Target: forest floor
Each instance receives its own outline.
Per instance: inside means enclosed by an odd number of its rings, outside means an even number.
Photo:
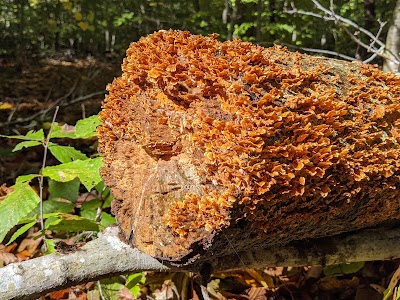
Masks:
[[[0,135],[24,134],[30,130],[49,129],[56,105],[61,106],[55,120],[60,123],[74,124],[78,120],[99,112],[107,84],[120,74],[120,60],[100,61],[92,58],[80,59],[47,59],[26,62],[23,68],[18,68],[12,60],[0,57]],[[211,299],[223,300],[228,299],[248,300],[281,299],[318,299],[322,300],[339,299],[383,299],[383,293],[388,287],[395,271],[399,268],[400,260],[378,261],[331,267],[309,266],[291,268],[285,267],[268,268],[257,270],[245,268],[239,271],[214,274],[208,286]],[[0,137],[0,185],[4,183],[8,186],[13,184],[17,176],[37,172],[41,167],[43,156],[42,146],[15,153],[11,151],[17,141]],[[139,298],[160,300],[177,299],[200,299],[191,289],[192,274],[170,273],[172,274],[146,273],[146,281],[141,287]],[[8,246],[0,244],[0,265],[24,260],[43,255],[40,242],[34,238],[35,234],[32,230]],[[97,287],[97,283],[88,283],[57,292],[50,293],[39,299],[89,299],[88,295]],[[95,153],[97,145],[94,141],[74,140],[72,145],[86,153]],[[130,293],[123,289],[113,295],[110,299],[133,299]],[[49,157],[47,165],[57,163],[53,158]]]

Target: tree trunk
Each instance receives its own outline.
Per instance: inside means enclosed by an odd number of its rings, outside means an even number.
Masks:
[[[365,15],[364,28],[370,31],[373,27],[376,21],[375,4],[375,0],[364,0],[364,13]]]
[[[160,31],[132,44],[122,67],[124,73],[109,86],[101,117],[103,124],[99,129],[99,150],[103,154],[105,166],[101,173],[114,196],[113,210],[128,242],[152,256],[179,265],[193,265],[251,249],[282,246],[292,242],[329,236],[400,220],[400,77],[390,73],[384,73],[371,66],[293,53],[277,46],[268,49],[238,41],[219,42],[215,36],[203,37],[180,31]]]
[[[389,28],[386,40],[386,51],[388,58],[384,62],[383,70],[390,72],[400,72],[400,0],[397,1],[393,15],[393,23]]]
[[[262,18],[262,14],[264,9],[263,0],[258,0],[257,5],[257,11],[256,28],[256,35],[255,33],[257,43],[260,43],[262,40],[261,36]]]

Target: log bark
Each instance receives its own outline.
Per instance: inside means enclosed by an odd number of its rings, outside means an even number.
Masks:
[[[280,47],[265,48],[238,41],[219,42],[215,36],[203,37],[180,31],[160,31],[130,45],[122,67],[123,74],[111,84],[101,113],[102,125],[99,129],[99,151],[103,154],[105,165],[102,175],[114,196],[113,210],[127,241],[149,255],[181,266],[200,265],[216,258],[258,248],[283,246],[294,241],[324,237],[357,230],[400,219],[400,77],[383,72],[372,66],[294,53]]]
[[[167,265],[121,241],[118,236],[118,228],[107,228],[104,234],[97,239],[88,243],[76,252],[63,255],[57,253],[18,263],[11,264],[0,269],[0,294],[2,300],[35,299],[51,291],[62,289],[73,285],[96,280],[110,276],[127,273],[146,271],[185,271]],[[266,245],[260,248],[237,253],[224,257],[216,257],[207,264],[211,270],[220,271],[232,269],[255,268],[261,268],[265,266],[287,266],[328,265],[363,261],[389,259],[400,257],[400,229],[392,228],[381,228],[364,230],[356,233],[344,234],[338,236],[292,243],[283,247]]]
[[[18,263],[11,264],[0,269],[0,299],[4,300],[15,299],[36,299],[50,291],[59,290],[77,284],[96,280],[121,274],[139,272],[148,270],[157,271],[166,271],[171,269],[155,259],[127,245],[118,238],[118,227],[111,228],[105,230],[104,234],[97,239],[90,242],[85,245],[76,252],[68,254],[61,254],[57,253],[41,257]]]

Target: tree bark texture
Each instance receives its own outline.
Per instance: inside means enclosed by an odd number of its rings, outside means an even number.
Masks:
[[[118,228],[114,228],[110,227],[97,239],[88,243],[74,253],[64,254],[57,253],[37,258],[19,263],[14,263],[0,269],[0,299],[4,300],[15,299],[37,299],[39,296],[51,291],[57,290],[77,284],[121,274],[139,272],[148,270],[157,271],[165,271],[170,269],[160,262],[153,258],[129,246],[120,240],[118,236]]]
[[[165,265],[152,257],[122,242],[118,236],[118,228],[107,228],[104,234],[97,239],[88,243],[76,252],[63,255],[57,253],[18,263],[11,264],[0,269],[0,294],[2,300],[36,299],[41,295],[77,284],[91,281],[120,274],[144,271],[179,271]],[[231,269],[260,268],[267,266],[289,266],[328,265],[373,260],[390,259],[400,256],[400,230],[392,228],[382,228],[378,230],[368,230],[326,238],[290,243],[282,247],[265,245],[260,248],[239,252],[223,257],[216,257],[208,263],[211,271],[222,271]]]
[[[386,51],[388,58],[384,62],[383,70],[385,71],[398,73],[400,70],[400,64],[399,66],[400,60],[400,0],[397,0],[394,12],[393,13],[393,22],[389,28],[386,40]]]
[[[99,129],[99,150],[103,154],[105,166],[102,175],[114,196],[113,210],[127,241],[149,255],[182,266],[194,265],[259,247],[279,247],[294,241],[324,237],[357,230],[400,219],[400,78],[391,73],[384,73],[372,66],[294,53],[280,47],[264,48],[237,40],[220,43],[215,36],[203,37],[180,31],[160,31],[130,45],[122,67],[123,75],[110,84],[101,115],[102,125]]]

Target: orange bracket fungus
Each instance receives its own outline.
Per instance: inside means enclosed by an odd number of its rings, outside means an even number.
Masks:
[[[141,250],[155,257],[180,265],[231,254],[264,245],[283,245],[293,241],[330,236],[400,220],[400,77],[390,73],[385,73],[372,66],[294,53],[278,46],[266,48],[237,40],[220,42],[215,34],[205,37],[181,31],[158,31],[130,45],[122,67],[123,74],[109,85],[101,114],[102,124],[99,128],[99,149],[104,158],[102,176],[114,195],[113,210],[126,240]]]

